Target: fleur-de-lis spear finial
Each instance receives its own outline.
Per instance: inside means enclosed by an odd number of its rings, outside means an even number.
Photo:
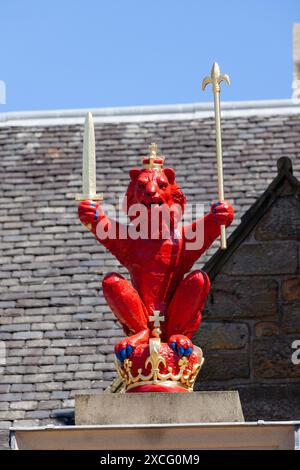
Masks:
[[[212,67],[211,75],[204,78],[202,82],[202,90],[204,91],[208,84],[212,84],[212,89],[214,97],[215,128],[216,130],[216,147],[217,161],[218,183],[218,189],[219,201],[224,202],[224,186],[223,173],[222,150],[221,125],[220,108],[220,84],[223,80],[230,86],[230,79],[228,75],[224,74],[222,75],[220,71],[219,65],[215,62]],[[226,249],[227,246],[225,225],[221,225],[221,249]]]

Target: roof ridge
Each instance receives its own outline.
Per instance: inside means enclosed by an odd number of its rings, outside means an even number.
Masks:
[[[91,108],[56,110],[22,111],[0,113],[0,126],[16,126],[53,125],[82,124],[85,116],[88,111],[92,111],[95,122],[136,122],[145,121],[193,119],[211,117],[213,117],[213,105],[210,101],[209,103],[198,103],[163,105],[135,106],[125,107]],[[280,115],[287,114],[300,114],[300,100],[290,99],[282,99],[280,100],[269,100],[226,102],[222,101],[222,116],[224,119],[244,116]]]

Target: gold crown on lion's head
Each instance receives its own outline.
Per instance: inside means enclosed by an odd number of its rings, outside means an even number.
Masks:
[[[142,163],[144,168],[147,169],[160,169],[162,168],[164,163],[165,157],[161,155],[158,155],[158,147],[156,143],[152,143],[149,147],[149,155],[142,158]]]

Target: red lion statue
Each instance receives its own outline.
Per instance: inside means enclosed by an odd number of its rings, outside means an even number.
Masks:
[[[88,200],[81,202],[78,209],[80,221],[91,230],[98,241],[106,247],[129,271],[131,282],[127,280],[117,273],[110,273],[105,276],[102,283],[104,295],[109,306],[123,327],[126,337],[115,346],[116,357],[122,362],[130,357],[136,347],[149,341],[151,329],[149,318],[157,310],[165,319],[160,325],[162,338],[180,357],[191,355],[194,347],[191,338],[200,325],[202,311],[210,289],[209,275],[198,269],[187,274],[194,264],[220,234],[220,225],[230,226],[234,216],[233,207],[227,202],[219,202],[212,205],[210,213],[190,224],[182,225],[181,222],[186,200],[185,196],[175,181],[175,171],[171,168],[163,168],[163,157],[158,157],[154,151],[143,160],[144,168],[130,170],[130,182],[127,190],[124,207],[132,222],[126,226],[107,217],[98,203]],[[160,211],[163,207],[177,207],[172,214],[168,229],[164,231],[164,218],[155,229],[152,218],[155,211]],[[130,237],[128,233],[130,225],[136,226],[148,223],[146,231],[147,237]],[[142,218],[130,212],[136,204],[142,205],[145,210]],[[203,231],[201,246],[192,245],[198,229]]]

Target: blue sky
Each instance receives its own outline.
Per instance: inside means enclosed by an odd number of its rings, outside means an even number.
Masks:
[[[202,102],[211,100],[210,91],[202,92],[200,87],[203,76],[209,74],[213,61],[219,62],[222,72],[231,75],[232,87],[222,86],[222,99],[229,101],[290,98],[292,77],[292,24],[300,21],[300,0],[68,0],[2,0],[0,8],[0,79],[6,82],[6,105],[0,105],[0,112],[26,110],[81,108]]]

